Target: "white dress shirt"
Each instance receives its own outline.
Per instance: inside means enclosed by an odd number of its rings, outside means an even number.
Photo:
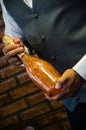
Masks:
[[[3,10],[3,17],[5,24],[5,33],[4,31],[5,35],[10,35],[12,37],[18,37],[22,39],[24,39],[24,33],[23,32],[15,21],[12,17],[11,15],[10,17],[10,15],[7,11],[4,5],[3,0],[0,0],[1,5]],[[85,81],[86,79],[86,54],[80,59],[81,60],[77,62],[79,63],[76,63],[75,67],[74,65],[72,69],[76,71],[79,75],[82,75],[80,76],[84,78]],[[33,5],[32,0],[23,0],[27,6],[30,6],[28,7],[33,8]]]

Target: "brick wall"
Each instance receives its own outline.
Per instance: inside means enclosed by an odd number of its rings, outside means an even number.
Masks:
[[[67,116],[65,108],[62,101],[57,102],[55,101],[50,101],[46,100],[41,90],[39,90],[37,86],[36,87],[28,77],[26,72],[24,68],[12,65],[9,65],[4,57],[2,52],[3,44],[1,41],[1,37],[3,36],[4,26],[4,25],[1,14],[1,8],[0,10],[0,130],[22,130],[25,126],[30,125],[36,126],[40,129],[37,130],[69,130],[71,129]]]

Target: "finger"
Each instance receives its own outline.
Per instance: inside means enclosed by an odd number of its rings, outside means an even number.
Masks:
[[[72,70],[70,69],[69,69],[65,71],[59,79],[58,81],[58,83],[59,81],[62,86],[65,82],[65,85],[69,80],[71,76],[71,73],[74,73],[70,71]],[[73,76],[72,75],[72,77],[73,77]]]
[[[20,39],[16,37],[16,38],[13,39],[14,43],[20,43],[22,41]]]
[[[60,89],[62,87],[63,83],[62,81],[58,81],[55,87],[56,89]]]
[[[19,47],[21,46],[19,45],[10,44],[6,46],[3,48],[3,53],[6,54],[6,53]]]
[[[69,92],[68,94],[62,95],[60,98],[58,95],[57,100],[59,100],[57,101],[62,100],[73,97]]]
[[[57,95],[53,97],[48,96],[46,93],[44,94],[46,99],[51,100],[57,100]]]
[[[64,84],[61,88],[60,92],[57,94],[57,100],[63,100],[61,99],[67,98],[70,93],[69,85],[68,87],[67,84]]]
[[[21,44],[19,45],[24,46],[23,42],[18,38],[14,38],[13,40],[15,44]]]
[[[69,80],[66,76],[62,75],[64,76],[61,76],[61,79],[60,77],[55,87],[57,89],[58,89],[64,86],[65,83],[65,86],[68,82]]]
[[[22,47],[18,47],[20,48],[17,48],[8,52],[9,53],[5,53],[5,55],[8,59],[9,58],[16,55],[17,54],[24,52],[24,48]]]

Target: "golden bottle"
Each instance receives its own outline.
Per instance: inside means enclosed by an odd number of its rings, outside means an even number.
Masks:
[[[42,59],[26,53],[26,52],[19,54],[19,56],[23,63],[26,69],[27,73],[29,77],[34,83],[37,86],[45,93],[46,93],[50,96],[54,96],[60,92],[60,89],[56,90],[58,89],[55,89],[55,87],[57,83],[59,78],[60,78],[60,74],[59,73],[51,64],[46,61]],[[4,36],[3,38],[3,42],[6,44],[14,44],[13,39],[8,36]]]

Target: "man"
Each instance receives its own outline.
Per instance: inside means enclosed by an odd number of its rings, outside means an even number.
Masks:
[[[86,76],[86,54],[85,56],[86,48],[85,50],[86,44],[86,4],[84,0],[68,1],[70,0],[46,0],[48,1],[43,0],[37,1],[39,0],[19,0],[15,1],[11,0],[1,0],[1,4],[3,12],[3,17],[5,24],[5,35],[9,35],[13,37],[13,38],[18,37],[23,41],[25,40],[29,41],[27,46],[31,46],[36,52],[39,56],[40,57],[46,60],[52,64],[62,75],[58,82],[56,86],[57,89],[61,88],[61,92],[59,94],[52,98],[45,95],[47,99],[52,100],[64,100],[65,107],[67,108],[69,118],[73,128],[73,130],[79,129],[86,128],[86,118],[82,118],[86,116],[86,82],[85,84]],[[4,47],[3,51],[9,62],[9,63],[20,64],[19,58],[15,56],[15,55],[24,51],[24,48],[19,44],[15,44],[13,45],[9,45],[5,47]],[[17,42],[16,38],[13,42]]]

